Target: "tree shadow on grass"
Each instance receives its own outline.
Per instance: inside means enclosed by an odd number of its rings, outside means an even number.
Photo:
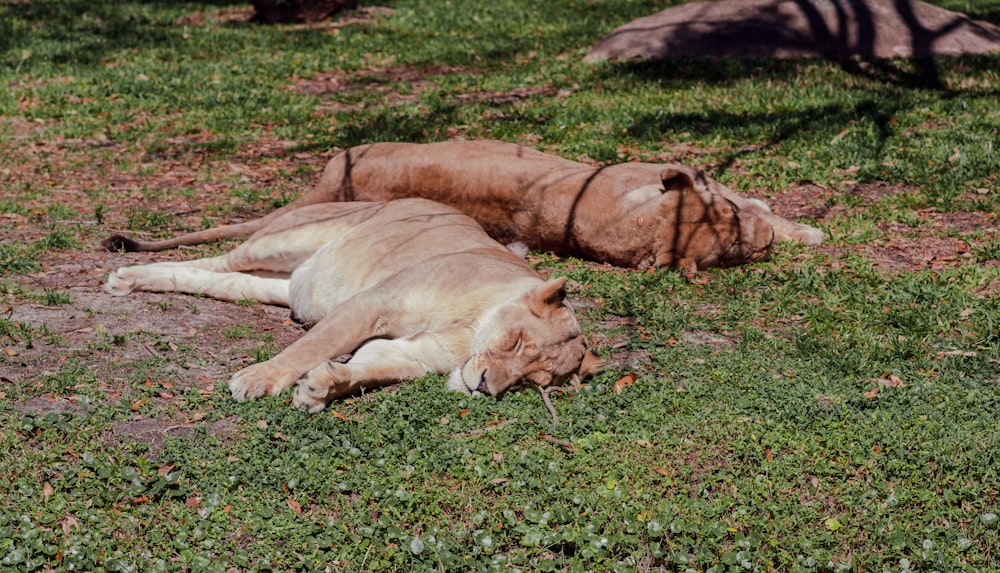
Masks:
[[[697,2],[685,4],[633,21],[618,28],[598,43],[587,57],[592,60],[611,58],[822,58],[837,62],[846,72],[911,88],[945,89],[936,56],[995,52],[1000,44],[1000,28],[916,0],[722,0],[718,2]],[[905,60],[889,59],[900,55],[910,57]]]
[[[66,0],[47,2],[18,2],[0,5],[0,70],[5,64],[17,68],[19,63],[1,55],[7,53],[16,56],[27,51],[54,64],[72,64],[90,65],[97,64],[109,54],[131,49],[144,49],[166,46],[183,42],[184,28],[171,22],[155,20],[156,11],[162,8],[182,4],[165,0],[121,2],[89,2],[81,0]],[[216,7],[239,6],[245,4],[236,0],[207,0],[199,3]]]

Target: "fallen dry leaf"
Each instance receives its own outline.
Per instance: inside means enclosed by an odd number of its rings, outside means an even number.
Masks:
[[[903,386],[903,382],[898,376],[893,374],[887,378],[883,377],[875,380],[876,383],[883,387],[889,388],[893,388]]]
[[[629,373],[616,381],[614,385],[613,390],[616,395],[621,394],[625,387],[633,384],[637,381],[638,377],[634,372],[629,372]]]
[[[61,523],[62,531],[63,529],[64,534],[69,535],[73,529],[80,529],[80,523],[75,517],[71,516],[67,516]]]
[[[874,398],[878,393],[880,388],[876,387],[864,394],[867,399],[870,400],[874,399]]]
[[[345,421],[350,421],[350,419],[346,416],[333,409],[329,409],[332,416],[338,419]]]
[[[301,505],[295,500],[291,498],[287,499],[287,504],[297,515],[301,515],[302,511]]]

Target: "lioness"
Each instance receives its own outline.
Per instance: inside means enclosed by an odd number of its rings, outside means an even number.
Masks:
[[[565,302],[564,277],[545,282],[529,265],[487,236],[473,219],[449,207],[420,198],[390,202],[323,203],[273,217],[246,242],[225,255],[186,262],[165,262],[121,268],[109,275],[104,291],[120,297],[136,290],[189,292],[228,301],[247,299],[290,307],[296,318],[313,327],[300,339],[268,361],[244,368],[233,376],[228,386],[237,401],[276,394],[297,382],[292,404],[311,413],[323,409],[329,400],[431,372],[449,373],[449,389],[497,395],[528,383],[544,386],[567,382],[595,372],[603,362],[590,352],[572,309]],[[345,364],[331,360],[346,353],[354,354]]]
[[[260,220],[180,236],[170,240],[151,242],[114,236],[104,242],[109,249],[154,250],[248,235],[283,214],[306,205],[335,201],[386,201],[403,197],[424,197],[450,205],[474,217],[493,238],[505,243],[519,241],[533,248],[583,257],[626,267],[676,267],[692,270],[758,261],[768,256],[775,241],[791,240],[817,246],[823,239],[822,231],[775,216],[762,202],[744,198],[698,171],[684,166],[635,163],[593,167],[497,140],[421,144],[379,143],[348,149],[331,160],[317,186],[305,195]]]

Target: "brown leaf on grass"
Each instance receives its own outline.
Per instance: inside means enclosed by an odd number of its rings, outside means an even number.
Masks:
[[[903,386],[903,382],[897,375],[893,374],[886,378],[883,374],[883,377],[874,380],[879,386],[886,388],[893,388]]]
[[[333,409],[329,409],[332,416],[338,419],[345,421],[350,421],[350,419],[346,416]]]
[[[71,516],[67,516],[60,524],[63,531],[65,535],[69,535],[73,529],[80,530],[80,523],[75,517]]]
[[[302,511],[301,505],[295,500],[291,498],[287,499],[287,504],[297,515],[301,515]]]
[[[629,373],[616,381],[614,385],[613,390],[616,395],[621,394],[625,387],[633,384],[637,381],[638,377],[634,372],[629,372]]]
[[[54,492],[54,490],[50,483],[47,481],[44,483],[42,488],[43,502],[47,502]]]
[[[864,394],[867,399],[870,400],[874,399],[876,395],[877,395],[879,391],[879,387],[876,386],[876,387],[869,391]]]
[[[158,475],[162,477],[165,476],[171,472],[176,468],[176,464],[168,464],[160,467],[157,471]]]

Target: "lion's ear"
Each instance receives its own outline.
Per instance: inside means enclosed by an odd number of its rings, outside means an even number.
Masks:
[[[565,289],[566,277],[560,277],[551,280],[529,293],[529,308],[534,315],[540,317],[544,317],[561,308],[567,293]]]
[[[581,378],[596,374],[605,364],[607,362],[589,350],[587,350],[582,360],[578,373]]]
[[[709,183],[706,175],[700,170],[696,171],[694,176],[682,170],[672,167],[664,167],[660,173],[661,183],[665,191],[680,191],[693,188],[699,191],[706,191],[709,187]]]
[[[671,167],[666,167],[660,171],[661,182],[665,191],[678,191],[690,188],[694,186],[694,181],[691,176],[687,173]]]

